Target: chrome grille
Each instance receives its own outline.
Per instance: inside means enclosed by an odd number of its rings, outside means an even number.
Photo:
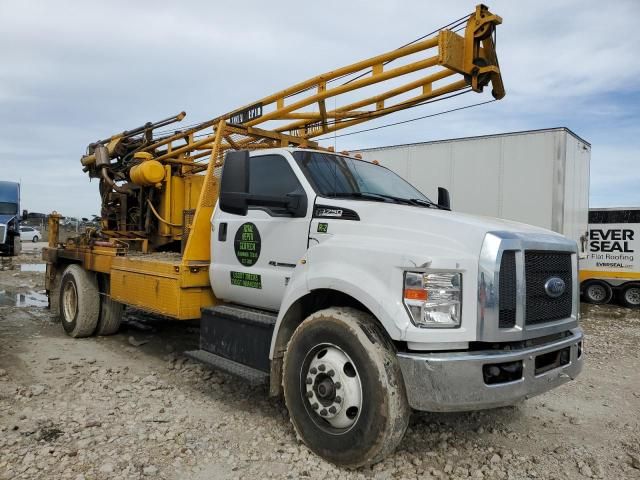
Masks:
[[[503,252],[501,261],[499,277],[499,328],[513,328],[516,323],[516,302],[517,304],[516,293],[517,288],[516,279],[516,263],[515,256],[516,252],[512,250],[508,250]]]
[[[525,275],[526,297],[525,324],[535,324],[563,319],[571,316],[572,310],[572,269],[571,254],[564,252],[534,251],[526,251],[524,269]],[[565,292],[557,298],[550,297],[545,290],[545,282],[552,277],[560,277],[565,283]]]
[[[577,252],[576,243],[559,235],[534,232],[521,233],[496,231],[487,233],[480,252],[477,282],[478,286],[478,340],[488,342],[519,341],[562,332],[577,326],[579,304],[575,295],[577,284]],[[545,290],[545,285],[551,277],[558,277],[565,281],[565,291],[557,298],[550,297]],[[549,283],[550,294],[554,294]],[[552,282],[557,286],[560,282]]]

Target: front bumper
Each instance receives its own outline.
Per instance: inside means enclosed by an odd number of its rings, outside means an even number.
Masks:
[[[427,411],[463,411],[484,409],[511,405],[549,390],[577,377],[582,369],[584,355],[582,346],[583,334],[580,328],[570,330],[571,335],[560,340],[538,346],[515,350],[496,350],[464,352],[412,353],[399,353],[398,357],[403,375],[409,403],[413,409]],[[522,362],[522,373],[519,379],[502,383],[486,384],[483,367],[490,365],[513,363]],[[545,371],[538,367],[539,374],[536,373],[536,358],[546,354],[551,354],[539,359],[544,360],[563,350],[569,352],[568,362]]]

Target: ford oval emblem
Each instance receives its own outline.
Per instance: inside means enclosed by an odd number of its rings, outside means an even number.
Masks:
[[[548,296],[552,298],[556,298],[560,296],[565,292],[566,286],[565,281],[558,277],[552,277],[547,279],[544,286],[545,291]]]

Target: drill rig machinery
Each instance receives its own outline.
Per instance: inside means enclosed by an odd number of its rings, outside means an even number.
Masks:
[[[232,150],[264,148],[289,145],[321,149],[314,138],[393,113],[468,91],[480,92],[491,82],[494,99],[503,98],[504,91],[495,49],[495,28],[503,20],[480,4],[474,12],[438,31],[437,35],[416,41],[397,49],[315,77],[206,122],[169,134],[158,134],[156,130],[184,119],[184,112],[155,123],[150,123],[89,144],[81,162],[89,177],[100,179],[102,229],[78,240],[85,246],[98,240],[125,242],[128,250],[184,252],[198,217],[205,215],[208,223],[216,193],[216,175],[220,170],[225,153]],[[339,97],[348,101],[329,110],[329,100]],[[209,260],[205,249],[199,248],[198,260]],[[200,198],[206,184],[208,198]],[[464,30],[463,36],[454,32]]]

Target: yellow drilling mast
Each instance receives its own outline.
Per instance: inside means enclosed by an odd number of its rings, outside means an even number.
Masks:
[[[314,138],[467,90],[480,92],[491,83],[493,97],[500,100],[505,94],[495,50],[494,32],[502,20],[480,4],[473,13],[428,37],[399,48],[314,77],[198,125],[168,134],[158,133],[159,129],[184,119],[184,113],[91,143],[80,162],[90,177],[99,179],[102,204],[102,225],[62,244],[57,239],[57,215],[51,215],[49,246],[43,254],[47,263],[47,288],[54,308],[57,301],[61,271],[70,263],[80,264],[85,270],[97,273],[101,290],[113,301],[179,319],[199,318],[201,307],[217,303],[209,283],[208,268],[210,261],[210,221],[218,194],[218,179],[225,154],[230,151],[292,146],[323,150]]]

